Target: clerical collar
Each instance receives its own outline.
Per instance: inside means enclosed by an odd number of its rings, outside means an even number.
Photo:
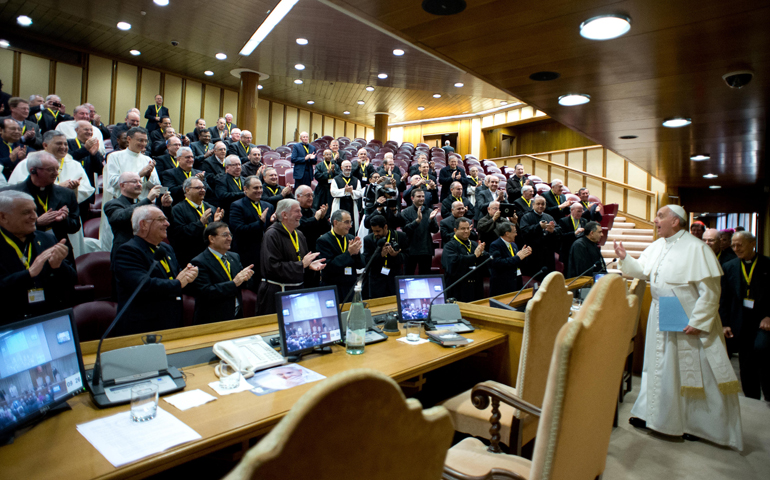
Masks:
[[[126,150],[123,150],[133,156],[137,156],[141,155],[141,153],[137,153],[127,148]]]
[[[685,230],[681,230],[679,231],[673,235],[665,239],[667,243],[669,243],[677,240],[681,237],[682,237],[685,232]]]

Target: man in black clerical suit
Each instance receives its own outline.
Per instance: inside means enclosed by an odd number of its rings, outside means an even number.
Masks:
[[[365,266],[372,259],[371,265],[367,274],[369,291],[369,298],[375,298],[396,295],[396,276],[403,275],[403,268],[408,258],[409,239],[405,233],[389,229],[387,219],[381,215],[374,215],[370,220],[371,233],[364,238],[364,262]],[[373,260],[372,257],[379,245],[383,248]]]
[[[91,185],[95,187],[94,182],[94,174],[101,175],[103,171],[105,159],[99,151],[99,142],[93,135],[93,127],[88,121],[79,121],[76,128],[77,138],[67,140],[68,147],[68,151],[72,158],[80,163],[88,178]],[[93,196],[89,199],[89,203],[93,203]]]
[[[232,249],[240,254],[242,260],[245,265],[254,265],[254,272],[260,272],[260,253],[264,233],[270,224],[270,219],[275,207],[262,199],[263,187],[261,182],[257,176],[248,176],[243,181],[245,197],[232,203],[230,209],[230,224],[233,235],[233,242]],[[251,287],[256,291],[258,281]]]
[[[283,199],[292,198],[292,187],[290,186],[281,187],[278,183],[278,175],[275,168],[267,166],[263,168],[262,176],[264,181],[263,186],[263,199],[276,207],[278,202]]]
[[[440,223],[440,228],[442,240],[442,244],[446,244],[454,237],[456,226],[456,222],[459,218],[463,218],[465,213],[467,212],[467,208],[464,203],[458,201],[453,202],[450,214],[443,218]],[[470,238],[474,240],[478,240],[477,232],[476,232],[471,228]]]
[[[580,199],[580,203],[583,207],[583,212],[582,217],[587,221],[595,221],[601,223],[603,206],[599,203],[589,201],[590,192],[587,188],[583,187],[578,190],[577,194]]]
[[[183,185],[185,180],[192,177],[196,177],[203,181],[207,189],[207,195],[213,197],[214,193],[210,192],[210,188],[205,181],[205,172],[193,169],[194,159],[192,151],[189,147],[180,147],[177,152],[176,160],[178,163],[178,167],[166,170],[161,174],[162,185],[168,188],[174,205],[184,200],[184,192]]]
[[[568,264],[565,264],[565,272],[567,278],[572,278],[582,274],[589,275],[601,272],[606,272],[606,266],[602,256],[600,248],[598,244],[602,235],[601,224],[592,221],[585,224],[585,234],[580,237],[573,243],[570,251]],[[583,273],[592,266],[598,264],[593,272]]]
[[[162,173],[168,170],[179,167],[178,158],[178,152],[182,145],[181,140],[175,136],[171,136],[166,142],[166,153],[154,157],[156,164],[156,169],[160,177],[162,177]]]
[[[487,249],[493,258],[490,268],[490,296],[500,295],[521,289],[522,285],[521,276],[522,278],[521,266],[525,258],[532,253],[532,249],[525,244],[520,250],[516,244],[517,227],[512,223],[504,221],[496,226],[497,239],[492,242]]]
[[[411,192],[412,205],[402,211],[401,216],[404,222],[403,230],[409,239],[408,258],[405,266],[404,275],[415,275],[415,268],[419,268],[419,272],[422,276],[431,272],[432,260],[435,250],[432,235],[440,230],[435,218],[439,212],[438,208],[431,211],[425,204],[425,191],[417,189]]]
[[[264,167],[263,166],[262,161],[262,153],[260,149],[255,147],[256,148],[251,148],[247,156],[247,160],[244,162],[242,162],[242,176],[245,177],[257,175],[261,174],[260,168]]]
[[[376,170],[374,166],[370,163],[369,154],[366,149],[362,148],[358,150],[357,159],[354,159],[351,163],[351,175],[359,180],[363,189],[370,183],[371,176]]]
[[[148,134],[160,128],[159,124],[162,118],[169,116],[169,111],[163,104],[163,97],[159,94],[155,96],[155,104],[148,107],[143,117],[147,119],[146,128]]]
[[[364,268],[364,262],[360,252],[362,245],[361,238],[348,233],[352,226],[352,218],[349,212],[338,208],[331,216],[332,229],[317,239],[316,246],[321,258],[325,259],[326,266],[321,274],[321,285],[336,285],[340,302],[344,300],[353,288],[357,277],[356,270]]]
[[[474,207],[468,199],[462,195],[463,188],[461,182],[452,182],[450,189],[451,189],[450,193],[441,203],[441,213],[443,218],[449,217],[452,214],[453,204],[458,201],[463,203],[466,210],[464,216],[469,219],[473,220],[474,216]]]
[[[316,251],[316,242],[319,237],[329,231],[331,227],[327,215],[326,215],[329,208],[328,204],[323,204],[318,208],[313,208],[314,198],[314,194],[312,188],[306,185],[302,185],[296,188],[295,196],[300,205],[302,216],[298,230],[302,232],[306,238],[308,251]],[[310,271],[305,274],[305,288],[317,287],[320,283],[320,272]]]
[[[737,256],[731,247],[731,240],[733,233],[732,229],[727,230],[723,230],[719,232],[719,240],[721,247],[721,251],[717,255],[720,265],[724,266],[728,262],[738,257]]]
[[[233,115],[230,113],[226,113],[224,117],[225,121],[225,125],[228,131],[232,133],[233,130],[238,129],[238,127],[233,121]]]
[[[495,241],[498,237],[497,227],[502,223],[509,222],[515,224],[519,223],[516,215],[507,218],[503,217],[500,208],[500,202],[494,201],[488,204],[486,215],[477,220],[477,230],[480,242],[484,242],[488,249],[491,243]]]
[[[216,184],[215,179],[216,176],[226,173],[225,165],[224,163],[227,152],[227,147],[225,143],[221,141],[217,141],[214,146],[214,155],[207,158],[203,163],[201,169],[206,172],[205,178],[208,185],[213,186]]]
[[[140,117],[138,110],[132,109],[127,112],[125,119],[125,123],[119,123],[114,126],[110,134],[111,143],[114,151],[121,150],[118,140],[122,132],[127,132],[132,128],[140,126]]]
[[[42,136],[38,123],[28,120],[30,109],[28,100],[18,97],[13,97],[9,99],[10,114],[6,116],[0,116],[0,125],[6,119],[11,119],[17,122],[22,130],[22,135],[20,139],[20,143],[30,147],[35,150],[40,150],[43,148],[42,143]]]
[[[203,232],[207,224],[211,221],[221,221],[224,214],[223,210],[219,208],[214,209],[211,205],[203,201],[206,193],[206,188],[203,182],[195,176],[186,180],[183,185],[186,199],[172,208],[172,218],[169,239],[181,264],[185,265],[206,248],[203,239]]]
[[[58,241],[64,240],[69,250],[69,260],[74,261],[74,257],[68,235],[78,232],[81,227],[76,193],[71,189],[59,186],[54,184],[59,172],[59,163],[54,156],[46,151],[30,153],[26,166],[30,174],[24,181],[10,187],[10,189],[20,191],[31,195],[37,205],[38,218],[36,223],[38,230],[51,232]]]
[[[64,113],[64,106],[62,105],[60,97],[56,95],[47,95],[44,106],[41,112],[41,116],[38,120],[38,125],[42,134],[50,130],[54,130],[59,123],[66,121],[74,120],[74,117]]]
[[[190,264],[180,268],[173,248],[164,242],[169,222],[161,210],[153,206],[146,205],[136,208],[132,215],[132,224],[136,226],[133,238],[121,246],[115,253],[113,270],[116,282],[118,311],[122,309],[150,270],[149,278],[143,286],[114,329],[112,335],[118,336],[183,327],[183,314],[182,294],[190,292],[191,288],[186,288],[197,278],[198,268]],[[157,258],[157,263],[150,269]]]
[[[395,166],[392,152],[387,152],[384,156],[382,167],[376,171],[380,174],[380,178],[392,178],[396,187],[399,192],[403,192],[406,190],[406,186],[401,176],[399,168]]]
[[[570,252],[572,245],[579,237],[584,235],[585,227],[588,222],[583,216],[583,206],[579,203],[575,203],[570,206],[570,215],[558,220],[557,225],[561,228],[562,234],[561,239],[561,244],[559,252],[559,260],[564,266],[564,270],[566,273],[569,260]]]
[[[190,147],[193,153],[195,161],[194,166],[199,169],[203,168],[204,161],[215,154],[214,145],[211,141],[211,133],[207,130],[199,133],[199,141],[191,144]]]
[[[322,205],[331,205],[333,200],[330,191],[330,187],[336,176],[342,173],[333,160],[333,153],[329,148],[323,151],[323,160],[315,166],[314,176],[318,183],[317,183],[314,194],[315,195],[313,207],[318,208]]]
[[[525,173],[524,166],[520,163],[515,165],[514,170],[514,175],[508,178],[506,185],[506,191],[508,196],[509,202],[513,202],[522,196],[522,188],[529,183],[525,180]]]
[[[252,149],[259,150],[256,145],[252,144],[252,133],[247,130],[243,130],[240,135],[240,139],[231,143],[228,148],[228,155],[237,155],[240,159],[242,164],[248,162],[249,158],[249,153]]]
[[[770,301],[767,294],[770,290],[770,258],[755,252],[756,237],[745,231],[738,231],[732,237],[732,247],[737,257],[723,266],[724,272],[721,282],[720,315],[723,325],[723,333],[728,342],[728,350],[738,353],[741,383],[744,394],[749,398],[760,399],[760,394],[764,394],[765,402],[770,398]]]
[[[300,132],[300,143],[293,144],[291,155],[291,162],[293,166],[293,175],[296,185],[310,185],[313,178],[313,167],[317,162],[316,148],[309,144],[309,134],[306,132]]]
[[[3,309],[0,326],[29,317],[40,315],[63,309],[71,305],[77,276],[73,263],[68,260],[68,249],[63,240],[58,242],[51,234],[36,230],[35,224],[37,217],[35,202],[30,195],[18,191],[8,190],[0,193],[0,303]]]
[[[488,175],[485,179],[485,188],[480,188],[476,189],[475,196],[476,201],[475,208],[475,215],[474,217],[477,221],[487,213],[488,206],[491,202],[496,201],[499,203],[507,203],[506,193],[503,189],[499,188],[500,179],[493,175]]]
[[[532,211],[532,199],[535,195],[534,187],[530,185],[524,185],[521,190],[521,196],[515,200],[513,202],[515,212],[519,219],[520,219],[526,214]]]
[[[440,169],[438,181],[442,188],[441,189],[440,199],[442,202],[449,196],[453,182],[458,182],[461,184],[462,192],[461,196],[465,196],[465,189],[468,183],[468,182],[465,172],[458,167],[458,162],[456,156],[449,159],[447,166]]]
[[[231,204],[245,196],[243,188],[244,179],[241,175],[242,168],[240,158],[236,155],[228,155],[225,160],[225,164],[226,172],[214,178],[216,183],[215,189],[219,207],[225,211],[223,219],[224,223],[229,223],[229,212]]]
[[[227,128],[226,122],[224,118],[219,118],[216,125],[209,128],[208,130],[211,135],[211,141],[215,143],[221,141],[225,141],[230,139],[230,132]]]
[[[151,156],[155,156],[160,155],[165,152],[165,142],[171,137],[167,135],[167,129],[171,128],[172,123],[170,118],[167,116],[163,116],[158,124],[158,128],[151,131],[148,128],[148,138],[147,151],[146,155]],[[173,132],[175,135],[175,130]]]
[[[242,298],[241,289],[249,286],[253,272],[253,265],[243,267],[238,253],[229,252],[232,240],[231,234],[227,224],[220,222],[212,222],[206,228],[203,235],[208,248],[192,260],[191,264],[198,267],[198,276],[192,284],[195,300],[193,323],[195,325],[225,321],[243,317]]]
[[[195,127],[192,132],[187,133],[186,136],[190,139],[191,144],[200,140],[199,136],[202,132],[207,130],[205,119],[201,118],[196,120]]]
[[[428,164],[429,170],[433,176],[435,173],[435,161],[429,161],[426,154],[421,153],[416,155],[416,157],[410,167],[408,172],[410,176],[419,175],[422,170],[422,163],[424,162]]]
[[[340,209],[348,212],[351,214],[353,226],[352,226],[354,234],[359,227],[362,213],[361,206],[361,198],[363,197],[364,189],[359,179],[352,174],[352,164],[349,160],[342,161],[341,174],[336,177],[332,183],[330,189],[333,200],[331,206],[331,214]]]
[[[545,213],[546,202],[543,197],[539,196],[532,200],[533,210],[519,219],[519,239],[534,249],[532,253],[523,263],[521,268],[524,276],[532,276],[546,266],[549,273],[555,270],[555,254],[559,247],[559,238],[561,234],[561,229],[550,215]]]
[[[111,256],[111,260],[118,248],[132,238],[134,234],[131,219],[133,212],[137,207],[154,204],[160,193],[161,186],[157,185],[150,190],[146,198],[138,200],[143,188],[141,178],[136,172],[123,172],[119,178],[120,196],[109,201],[105,204],[103,209],[113,233],[113,238]],[[161,202],[163,214],[168,218],[171,214],[172,198],[168,193],[162,196]]]
[[[574,200],[567,200],[565,195],[562,194],[563,185],[562,181],[557,179],[552,181],[551,186],[551,190],[543,193],[542,195],[546,200],[546,208],[545,213],[557,220],[566,216],[569,215],[569,208],[572,203],[574,203]]]
[[[486,268],[476,268],[490,256],[485,250],[485,244],[475,242],[470,239],[471,227],[471,220],[461,216],[456,222],[455,232],[450,241],[443,246],[442,265],[446,273],[446,286],[451,285],[471,270],[475,270],[472,274],[455,287],[445,292],[445,299],[453,297],[462,302],[470,302],[481,299],[484,295],[483,278],[485,274]]]
[[[420,189],[425,191],[425,205],[432,206],[439,203],[439,199],[436,179],[435,175],[430,171],[428,162],[424,162],[419,165],[419,169],[415,176],[410,173],[410,186],[404,193],[404,199],[412,199],[411,193],[413,189]],[[411,200],[407,200],[407,204],[409,204]]]

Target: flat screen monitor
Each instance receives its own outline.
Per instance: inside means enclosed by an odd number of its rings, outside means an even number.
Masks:
[[[0,327],[0,437],[6,437],[21,427],[42,417],[52,409],[62,404],[67,400],[85,391],[85,372],[72,311],[71,309],[25,320]]]
[[[317,348],[322,348],[338,342],[342,339],[342,332],[336,286],[326,286],[317,288],[287,291],[276,294],[276,305],[279,329],[281,340],[282,354],[287,357],[307,353]]]
[[[396,277],[397,287],[396,291],[399,317],[402,322],[411,321],[423,321],[427,319],[431,301],[436,295],[440,294],[433,303],[438,304],[444,304],[444,284],[442,275],[424,275],[420,276],[400,276]]]

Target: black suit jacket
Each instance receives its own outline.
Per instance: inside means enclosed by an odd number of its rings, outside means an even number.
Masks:
[[[316,244],[317,250],[320,254],[318,258],[325,258],[326,267],[321,271],[322,279],[322,285],[336,285],[338,289],[339,300],[343,301],[353,286],[357,277],[356,270],[364,267],[364,262],[361,254],[351,255],[348,249],[342,253],[338,243],[333,236],[332,232],[328,232],[317,239]],[[348,244],[355,238],[353,234],[349,234],[345,236]],[[351,268],[351,275],[345,275],[345,268]],[[341,243],[343,242],[342,238],[338,237]]]
[[[71,155],[73,159],[80,162],[89,179],[91,186],[94,186],[94,173],[100,175],[103,173],[104,163],[105,160],[101,153],[97,150],[95,154],[91,155],[89,151],[84,146],[80,146],[77,139],[68,139],[69,154]]]
[[[42,134],[50,130],[54,130],[58,124],[65,121],[69,121],[74,120],[74,117],[63,113],[59,113],[55,116],[51,112],[51,110],[44,108],[42,111],[42,115],[38,121],[38,125]]]
[[[224,137],[220,136],[219,132],[216,126],[213,126],[208,128],[208,129],[211,134],[211,143],[214,144],[218,141],[224,141],[228,140],[230,136],[227,128],[223,131]]]
[[[108,221],[113,233],[113,241],[111,255],[111,259],[114,259],[115,253],[119,247],[134,237],[131,222],[131,217],[135,208],[140,206],[151,205],[151,201],[145,198],[136,202],[124,196],[120,196],[107,202],[104,206],[104,213],[107,217]],[[168,216],[171,211],[163,211]]]
[[[154,158],[156,162],[156,170],[159,176],[162,176],[163,171],[164,172],[178,167],[178,163],[175,158],[173,160],[171,156],[168,152],[162,155],[156,156]]]
[[[20,141],[23,145],[26,145],[35,149],[36,150],[42,150],[42,136],[39,125],[35,122],[25,119],[23,123],[23,132]],[[35,132],[35,138],[29,141],[25,141],[24,134],[25,133],[32,130],[36,131]],[[0,117],[0,122],[3,122],[7,119],[12,119],[11,115]]]
[[[443,199],[441,203],[441,212],[442,218],[447,218],[452,216],[452,204],[457,200],[451,195]],[[467,218],[473,220],[475,215],[475,208],[467,197],[461,197],[461,199],[466,208],[466,213],[463,215]]]
[[[491,261],[490,274],[490,295],[495,296],[515,291],[520,289],[522,284],[521,280],[521,276],[517,275],[523,261],[516,255],[519,250],[515,243],[510,244],[513,251],[513,256],[501,237],[491,243],[488,248],[489,253],[495,258]]]
[[[182,297],[183,290],[180,282],[175,279],[179,272],[179,268],[173,248],[162,242],[157,246],[152,245],[135,235],[115,252],[113,270],[116,280],[118,311],[122,309],[130,297],[146,275],[154,261],[154,254],[151,249],[161,249],[171,272],[167,272],[159,261],[150,272],[149,278],[125,312],[121,320],[114,328],[112,336],[119,336],[182,327]]]
[[[149,133],[148,138],[147,151],[146,155],[154,157],[161,155],[167,152],[166,140],[164,139],[162,130],[159,128]]]
[[[162,185],[168,187],[173,200],[173,205],[175,205],[185,199],[184,198],[183,182],[188,178],[185,172],[181,168],[177,167],[161,172],[161,179]],[[210,194],[213,198],[214,192],[209,193],[210,187],[204,178],[203,182],[207,189],[207,198]],[[196,175],[201,172],[193,168],[190,173],[190,177]]]
[[[201,217],[191,205],[186,201],[182,201],[172,208],[172,215],[171,224],[168,230],[169,239],[174,248],[180,265],[186,266],[192,259],[203,251],[206,247],[203,237],[203,233],[206,225],[201,222]],[[216,209],[204,201],[202,204],[204,211],[211,208],[212,212],[209,218],[209,222],[213,222],[214,214]]]
[[[559,244],[559,238],[561,235],[561,229],[557,223],[553,233],[549,233],[539,225],[541,220],[548,223],[554,220],[550,215],[544,213],[540,216],[533,211],[528,213],[519,219],[519,235],[516,242],[520,245],[526,245],[532,247],[532,254],[525,259],[521,267],[524,275],[528,276],[532,276],[543,267],[547,267],[548,272],[555,271],[555,258],[554,253],[558,252]]]
[[[194,168],[202,169],[203,163],[204,165],[205,155],[208,151],[213,150],[213,143],[204,144],[199,141],[191,143],[190,147],[193,153],[194,157]]]
[[[257,146],[251,143],[245,146],[249,149],[244,148],[244,143],[240,142],[234,142],[229,145],[227,151],[227,155],[238,155],[241,160],[241,164],[248,162],[248,155],[252,148],[257,148]]]
[[[468,182],[467,177],[464,171],[458,168],[454,169],[448,166],[444,166],[439,172],[438,182],[442,187],[440,198],[442,202],[450,193],[450,186],[455,181],[452,177],[453,173],[460,172],[460,177],[459,181],[461,182],[463,189],[463,196],[466,196],[466,189]]]
[[[259,201],[263,213],[267,210],[267,220],[263,224],[253,202],[248,198],[244,197],[231,203],[229,225],[234,238],[230,249],[239,253],[244,265],[254,265],[254,270],[258,276],[260,272],[260,252],[264,233],[270,224],[270,219],[274,209],[273,205],[264,201]]]
[[[110,134],[110,138],[113,150],[117,151],[121,150],[118,144],[118,138],[122,132],[126,132],[130,129],[124,121],[123,123],[119,123],[115,125],[112,129]]]
[[[545,213],[548,214],[557,220],[566,216],[569,215],[569,206],[562,209],[558,207],[567,200],[565,195],[560,195],[556,196],[552,191],[548,191],[541,195],[546,199],[546,206]]]
[[[580,236],[572,245],[569,256],[569,263],[564,267],[565,278],[571,278],[576,277],[582,274],[587,275],[592,275],[595,273],[606,272],[606,265],[603,259],[599,245],[590,241],[587,236]],[[597,267],[592,271],[585,273],[588,269],[597,264],[598,262],[602,267]]]
[[[404,222],[403,230],[407,235],[409,239],[409,247],[408,251],[409,255],[418,256],[433,255],[435,250],[431,234],[439,232],[439,226],[435,219],[430,219],[431,210],[425,206],[422,207],[422,219],[418,224],[416,206],[412,205],[402,211],[401,216]]]
[[[236,178],[226,173],[216,176],[215,179],[215,191],[219,206],[225,210],[223,221],[229,224],[231,204],[235,201],[245,197],[243,189],[245,178],[239,177],[240,186],[235,182]]]
[[[488,188],[480,189],[480,188],[476,190],[475,198],[476,196],[475,214],[475,218],[478,219],[487,214],[487,210],[489,205],[492,201],[497,201],[498,197],[497,192],[493,193]],[[505,199],[500,203],[506,203],[507,199],[503,198]],[[502,189],[498,188],[498,191],[503,191]]]
[[[530,200],[530,204],[528,205],[523,197],[518,197],[513,203],[516,215],[520,219],[527,213],[532,212],[532,203],[531,205],[532,200]],[[510,195],[509,198],[510,201]]]
[[[474,241],[470,241],[470,250],[454,238],[443,246],[442,265],[446,273],[445,282],[447,286],[451,285],[471,270],[471,267],[476,267],[489,257],[489,253],[485,252],[477,258],[474,253],[478,244]],[[462,302],[470,302],[483,298],[484,291],[483,284],[484,269],[474,268],[474,273],[458,285],[445,293],[445,299],[453,297]]]
[[[216,182],[215,177],[226,173],[225,168],[216,156],[212,155],[204,161],[202,166],[199,170],[205,171],[205,177],[207,184],[213,188],[215,188]],[[216,194],[214,191],[214,197]]]
[[[524,178],[521,178],[513,174],[506,182],[506,192],[509,198],[509,201],[514,201],[521,197],[521,191],[524,182]]]
[[[0,326],[26,318],[60,310],[71,306],[77,275],[73,263],[67,259],[62,262],[59,268],[55,269],[47,262],[40,273],[33,279],[16,252],[4,239],[0,237],[0,302],[4,311],[0,317]],[[17,245],[22,253],[31,251],[30,266],[38,255],[58,242],[52,234],[36,231],[29,235],[26,243],[16,242],[18,239],[4,229],[3,233]],[[28,301],[28,290],[41,288],[44,290],[45,301],[31,304]]]
[[[165,116],[169,116],[169,112],[167,108],[163,106],[158,110],[156,110],[156,104],[151,104],[153,105],[149,105],[143,117],[148,120],[145,127],[148,131],[148,133],[152,133],[154,131],[159,129],[159,122],[155,120],[155,116],[161,118]]]
[[[293,175],[295,179],[302,179],[306,176],[306,172],[310,172],[308,176],[312,179],[313,167],[319,161],[318,156],[312,159],[305,159],[305,156],[316,152],[316,147],[310,144],[305,145],[301,143],[297,143],[292,146],[291,158],[291,162],[293,166]],[[307,152],[305,149],[306,146]]]
[[[576,230],[572,220],[571,215],[560,219],[555,223],[562,229],[561,244],[559,254],[560,258],[559,259],[564,265],[564,270],[566,273],[571,248],[573,244],[579,237],[575,234]],[[588,221],[581,217],[577,223],[577,228],[584,228]],[[582,237],[585,233],[584,231],[581,235]]]
[[[264,180],[262,181],[263,187],[263,191],[262,200],[272,204],[275,207],[277,207],[277,203],[281,200],[285,198],[294,198],[291,196],[287,197],[283,197],[282,192],[284,187],[279,184],[272,186],[268,185]]]
[[[230,278],[215,256],[207,247],[203,252],[194,258],[191,263],[199,268],[197,278],[192,284],[195,301],[193,324],[197,325],[229,320],[242,317],[242,301],[241,288],[246,287],[248,283],[244,282],[239,288],[232,280],[243,268],[238,254],[230,252],[226,254],[230,269]],[[236,298],[239,306],[236,311]]]
[[[597,205],[594,205],[589,208],[585,203],[581,202],[583,206],[583,211],[582,218],[587,221],[591,221],[602,222],[602,214],[596,210]]]
[[[721,279],[722,290],[719,311],[723,327],[730,327],[734,336],[739,339],[742,334],[754,336],[757,332],[759,324],[764,317],[770,316],[770,300],[767,295],[770,290],[770,258],[763,255],[757,255],[757,262],[751,277],[750,295],[754,302],[754,309],[748,309],[743,306],[743,301],[746,297],[746,284],[741,265],[742,261],[737,257],[723,265],[724,274]],[[750,266],[746,264],[746,274],[750,273]]]
[[[372,256],[377,248],[378,242],[373,233],[366,236],[363,241],[364,247],[364,262],[365,266],[372,258],[372,262],[367,274],[370,298],[375,298],[396,295],[396,284],[395,277],[403,274],[403,268],[408,258],[409,240],[406,233],[390,230],[391,242],[397,242],[400,250],[399,255],[383,257],[380,253],[373,260]],[[386,260],[389,273],[386,275],[382,273]],[[387,237],[380,240],[385,241]]]
[[[197,128],[190,132],[186,134],[186,135],[190,141],[191,144],[199,141],[199,134]]]

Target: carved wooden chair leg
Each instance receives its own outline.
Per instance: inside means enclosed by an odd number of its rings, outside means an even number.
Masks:
[[[490,420],[491,424],[490,431],[491,438],[490,441],[490,445],[487,450],[492,453],[502,453],[502,449],[500,448],[499,443],[501,438],[500,434],[501,426],[500,422],[501,416],[499,408],[500,404],[500,400],[495,397],[491,397],[492,413]]]

